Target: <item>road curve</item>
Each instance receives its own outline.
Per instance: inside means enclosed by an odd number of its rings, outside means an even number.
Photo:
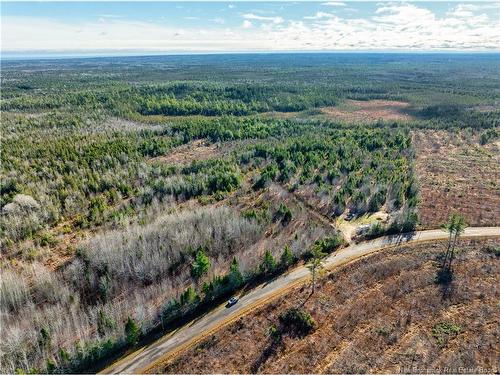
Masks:
[[[309,277],[309,270],[304,266],[300,266],[284,274],[269,282],[256,287],[241,297],[238,303],[229,309],[222,305],[199,318],[194,320],[188,324],[116,362],[101,372],[102,374],[133,373],[143,373],[161,359],[165,359],[172,356],[191,345],[199,341],[222,326],[231,322],[270,299],[286,291]],[[403,235],[383,237],[373,240],[351,245],[336,252],[325,258],[324,264],[326,269],[331,269],[380,250],[393,247],[406,242],[419,242],[448,239],[448,233],[442,230],[425,230]],[[500,227],[471,227],[466,229],[461,238],[482,237],[500,237]]]

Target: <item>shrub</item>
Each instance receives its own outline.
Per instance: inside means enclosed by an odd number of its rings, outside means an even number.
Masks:
[[[56,369],[56,365],[54,361],[52,359],[48,359],[46,365],[46,372],[49,374],[54,373]]]
[[[396,216],[387,229],[387,234],[393,234],[411,232],[415,230],[418,223],[418,215],[415,211],[408,209],[409,210],[404,210]]]
[[[259,209],[249,209],[242,212],[242,217],[243,217],[250,220],[255,220],[259,223],[264,223],[269,221],[270,219],[269,211],[268,207],[263,206],[265,207],[263,207]]]
[[[39,233],[37,240],[40,246],[53,246],[57,244],[57,239],[53,237],[52,233],[51,233],[47,231],[42,231],[44,232]]]
[[[64,365],[68,364],[70,360],[70,355],[64,348],[60,348],[58,354],[60,362]]]
[[[281,324],[281,328],[282,332],[286,332],[292,335],[305,336],[313,330],[315,326],[315,322],[309,313],[300,309],[296,308],[291,308],[280,315],[279,319]]]
[[[269,331],[269,336],[272,338],[273,342],[277,343],[281,341],[282,337],[282,333],[281,333],[280,329],[277,328],[274,324],[270,326]]]
[[[275,164],[271,164],[264,168],[261,173],[259,180],[254,184],[254,189],[258,190],[268,186],[276,177],[278,173],[278,168]]]
[[[337,234],[331,237],[326,237],[320,240],[315,241],[314,246],[318,247],[320,252],[327,253],[331,253],[336,250],[342,245],[343,245],[345,241],[340,233]]]
[[[249,209],[242,212],[242,217],[243,217],[250,220],[251,219],[257,220],[257,214],[256,210],[252,209]]]
[[[377,222],[370,226],[367,237],[372,238],[373,238],[377,237],[381,235],[385,232],[385,228],[384,227],[381,223],[377,221]]]
[[[445,346],[449,339],[459,334],[461,330],[461,327],[453,323],[444,321],[446,322],[441,322],[436,324],[432,329],[432,334],[437,343],[440,347]]]
[[[447,285],[451,283],[453,279],[453,272],[451,269],[447,268],[440,268],[437,272],[436,278],[435,280],[436,284],[443,285]]]
[[[292,219],[292,212],[285,204],[281,203],[276,213],[275,218],[281,220],[284,225],[288,224]]]
[[[484,145],[499,138],[500,136],[500,132],[498,129],[492,128],[493,129],[489,129],[483,132],[480,137],[480,144],[483,145]]]
[[[39,340],[39,345],[43,348],[49,348],[51,344],[51,336],[47,328],[43,327],[42,327],[40,331]]]
[[[495,255],[496,257],[500,257],[500,246],[490,245],[485,248],[486,252]]]
[[[384,191],[377,191],[371,198],[369,205],[369,211],[372,212],[376,212],[382,207],[386,200],[386,195]]]
[[[390,332],[390,330],[388,328],[384,327],[378,327],[374,329],[374,332],[378,335],[385,337],[389,336]]]

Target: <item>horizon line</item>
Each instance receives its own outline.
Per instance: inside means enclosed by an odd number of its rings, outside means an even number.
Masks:
[[[142,57],[175,56],[230,55],[246,55],[257,54],[261,55],[282,54],[480,54],[484,55],[489,54],[499,54],[500,50],[462,50],[456,49],[414,50],[395,49],[385,50],[377,50],[372,50],[281,50],[229,51],[163,51],[159,52],[151,51],[138,52],[128,51],[121,52],[117,51],[109,52],[59,52],[55,51],[37,52],[31,52],[25,51],[21,52],[7,51],[0,51],[0,60],[41,60],[46,59],[85,58]]]

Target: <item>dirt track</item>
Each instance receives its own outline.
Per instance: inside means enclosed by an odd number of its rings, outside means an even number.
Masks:
[[[195,320],[183,327],[165,336],[159,340],[125,357],[106,369],[101,373],[143,373],[154,367],[158,361],[165,361],[187,348],[221,327],[233,321],[258,306],[263,304],[309,278],[309,271],[305,266],[301,266],[273,280],[254,289],[240,297],[240,301],[235,306],[228,308],[222,305],[205,315]],[[327,257],[325,261],[325,268],[331,269],[380,250],[390,248],[406,242],[421,242],[447,239],[448,234],[441,230],[428,230],[397,236],[384,237],[347,247]],[[500,227],[478,227],[476,228],[467,228],[462,237],[466,238],[477,237],[500,237]]]

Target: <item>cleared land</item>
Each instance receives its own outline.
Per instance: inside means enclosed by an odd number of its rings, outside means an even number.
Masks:
[[[202,161],[211,159],[222,156],[223,152],[216,144],[209,144],[202,140],[197,140],[178,147],[168,154],[164,156],[155,157],[150,159],[150,162],[162,162],[167,164],[180,165],[187,165],[194,161]]]
[[[379,100],[370,100],[366,101],[354,100],[346,100],[344,103],[337,107],[330,107],[322,108],[321,112],[331,118],[334,118],[339,120],[361,122],[371,122],[379,120],[394,120],[407,121],[413,118],[408,112],[410,105],[409,103],[397,101]]]
[[[414,138],[414,145],[416,149],[416,169],[420,184],[421,204],[419,209],[421,226],[425,228],[437,227],[444,222],[451,212],[457,211],[463,214],[470,226],[498,225],[500,218],[500,142],[494,142],[490,144],[480,145],[476,136],[462,132],[455,132],[426,130],[416,132]]]
[[[460,251],[456,263],[452,298],[443,301],[441,288],[434,283],[437,267],[436,257],[445,250],[445,242],[405,246],[364,258],[322,279],[316,294],[308,299],[310,289],[306,286],[295,289],[279,299],[225,327],[173,360],[150,370],[156,373],[297,373],[396,372],[418,368],[420,372],[430,370],[437,372],[446,367],[457,373],[460,368],[498,372],[497,352],[499,316],[498,300],[499,265],[495,250],[500,244],[497,240],[461,240],[459,247]],[[302,339],[285,335],[280,345],[274,344],[269,332],[271,327],[278,324],[278,316],[287,309],[302,305],[316,320],[316,330]]]
[[[410,112],[410,103],[406,102],[376,99],[370,100],[354,100],[348,99],[335,106],[322,107],[299,112],[284,112],[276,111],[264,113],[262,116],[277,119],[301,119],[301,120],[314,118],[324,120],[333,120],[357,123],[372,123],[379,120],[390,121],[409,121],[415,119]]]

